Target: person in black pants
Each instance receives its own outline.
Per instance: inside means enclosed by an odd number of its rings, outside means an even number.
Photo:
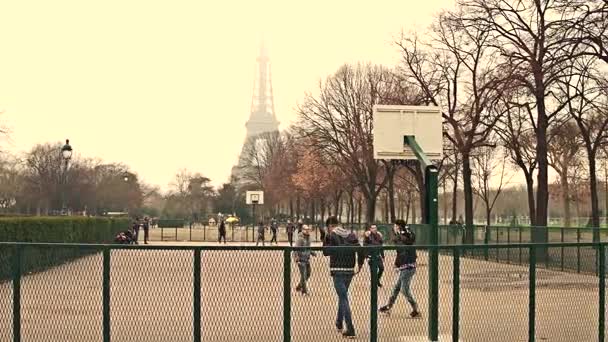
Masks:
[[[134,240],[135,244],[138,244],[138,239],[139,235],[140,225],[139,219],[137,216],[134,221],[132,226],[134,233]]]
[[[277,239],[277,235],[278,225],[276,220],[274,219],[273,219],[270,226],[272,237],[270,243],[275,242],[275,244],[278,244]]]
[[[293,246],[293,236],[295,228],[294,224],[290,220],[287,221],[286,230],[288,238],[288,243],[289,241],[290,246]]]
[[[383,238],[382,234],[378,230],[376,225],[371,225],[370,229],[364,233],[364,240],[363,242],[364,246],[383,246]],[[378,266],[378,287],[382,287],[381,280],[384,270],[384,253],[383,249],[380,253],[380,257],[377,264]],[[369,263],[371,268],[371,257]]]
[[[144,243],[147,244],[148,244],[149,238],[149,226],[150,228],[149,218],[147,217],[145,217],[142,225],[144,232]]]
[[[224,244],[226,244],[226,228],[224,220],[222,219],[218,227],[218,243],[221,243],[222,239],[224,240]]]
[[[330,257],[330,272],[338,299],[338,308],[337,317],[335,323],[336,329],[346,338],[354,338],[356,337],[348,295],[349,288],[355,274],[359,273],[365,261],[365,253],[360,250],[346,249],[342,250],[336,249],[324,249],[323,254]],[[324,247],[345,246],[355,247],[360,245],[357,236],[349,230],[343,228],[336,217],[329,217],[326,222],[328,229],[328,233],[323,244]],[[358,266],[355,272],[355,265]]]

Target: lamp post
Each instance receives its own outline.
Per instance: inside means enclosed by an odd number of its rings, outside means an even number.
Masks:
[[[67,181],[67,175],[70,159],[71,161],[73,149],[69,143],[69,139],[66,139],[66,142],[61,149],[61,155],[63,162],[63,170],[62,203],[62,215],[67,215],[66,195]]]

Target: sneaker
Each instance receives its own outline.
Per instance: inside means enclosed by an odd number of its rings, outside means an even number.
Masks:
[[[343,333],[343,326],[338,324],[336,324],[336,328],[338,333],[341,334]]]
[[[381,288],[384,286],[380,283],[378,283],[378,287]]]
[[[417,311],[415,310],[411,312],[410,316],[411,318],[415,318],[420,316],[420,313]]]
[[[301,291],[301,286],[299,285],[297,285],[295,289],[298,293],[299,292]]]
[[[345,338],[350,339],[355,339],[356,337],[355,333],[353,332],[345,332],[343,334],[342,332],[342,336]]]
[[[386,306],[383,306],[378,310],[382,313],[388,313],[386,314],[390,313],[391,307],[388,305],[384,305]]]

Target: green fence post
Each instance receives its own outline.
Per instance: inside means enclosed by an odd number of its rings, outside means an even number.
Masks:
[[[484,249],[484,256],[486,261],[490,260],[489,259],[489,250],[487,246],[489,243],[490,226],[485,226],[484,241],[485,248]]]
[[[194,249],[193,278],[193,334],[193,338],[194,342],[201,342],[201,254],[203,252],[199,249]]]
[[[13,275],[12,279],[13,285],[13,342],[21,342],[21,290],[21,277],[22,269],[21,271],[22,257],[22,246],[15,246],[14,250],[13,259]]]
[[[286,248],[284,251],[284,271],[283,294],[283,342],[291,342],[291,256],[290,249]]]
[[[452,307],[453,311],[452,316],[452,341],[459,342],[459,315],[460,293],[460,250],[457,246],[453,251],[453,300]]]
[[[102,293],[103,301],[103,342],[110,342],[110,271],[111,267],[110,258],[110,251],[111,251],[109,247],[104,247],[103,252],[103,295]]]
[[[580,246],[577,246],[577,273],[580,273],[581,268],[580,255]],[[580,228],[577,227],[577,244],[581,243],[580,242]]]
[[[510,231],[511,231],[510,227],[509,227],[505,229],[507,229],[507,244],[510,245],[511,243]],[[511,249],[509,248],[508,247],[506,251],[507,253],[507,263],[511,264],[510,255],[511,254],[510,251]]]
[[[561,250],[561,271],[565,270],[564,269],[564,248],[562,245]],[[560,240],[563,245],[564,241],[564,229],[563,227],[559,229],[561,230],[560,234]]]
[[[430,225],[430,244],[432,245],[429,251],[429,334],[428,338],[432,341],[438,341],[439,325],[439,313],[438,304],[439,289],[438,270],[439,266],[438,253],[438,198],[438,188],[437,169],[431,166],[426,168],[425,186],[426,185],[427,212],[426,223]]]
[[[599,248],[599,285],[599,306],[598,341],[603,342],[605,338],[605,250],[604,245],[600,244],[598,248]]]
[[[175,227],[175,241],[179,240],[178,239],[178,229],[179,228]]]
[[[192,241],[192,226],[190,223],[189,230],[189,241]]]
[[[523,243],[522,242],[522,227],[520,226],[518,227],[519,235],[519,244]],[[519,247],[519,265],[523,264],[522,263],[522,249],[523,248]]]
[[[528,326],[529,333],[529,337],[528,342],[535,342],[535,300],[536,278],[536,249],[534,245],[529,248],[529,328]]]
[[[378,260],[379,256],[377,250],[372,250],[371,257],[371,263],[370,267],[371,275],[371,282],[370,315],[370,342],[376,342],[378,339],[377,323],[378,315]]]

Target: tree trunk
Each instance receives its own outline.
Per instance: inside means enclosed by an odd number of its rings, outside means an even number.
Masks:
[[[390,222],[388,219],[389,212],[391,209],[389,208],[390,206],[388,195],[389,194],[385,194],[384,199],[384,206],[385,210],[384,211],[384,223],[388,223]],[[394,209],[393,207],[393,213],[390,215],[395,215]]]
[[[354,197],[354,191],[351,190],[349,194],[349,220],[351,224],[355,224],[354,223],[355,205],[353,195]]]
[[[448,211],[447,200],[446,185],[446,181],[444,181],[442,187],[443,185],[443,217],[444,225],[447,225],[447,219]]]
[[[529,212],[530,222],[531,226],[535,226],[535,219],[536,211],[534,193],[534,186],[533,175],[526,171],[524,173],[526,184]]]
[[[571,211],[569,198],[570,194],[568,179],[567,175],[568,171],[567,167],[564,167],[560,176],[560,180],[562,187],[562,201],[564,213],[564,227],[571,227]]]
[[[412,224],[416,224],[417,222],[417,216],[416,207],[415,205],[411,205],[412,214],[411,212],[412,220]],[[421,197],[420,195],[419,197]]]
[[[546,113],[544,98],[544,88],[541,80],[537,80],[537,87],[539,94],[536,98],[537,102],[537,125],[536,134],[537,140],[536,151],[536,155],[538,163],[537,190],[536,197],[536,211],[535,226],[547,227],[548,199],[548,169],[547,146],[547,138],[548,120]],[[547,242],[547,229],[535,229],[535,238],[533,242],[543,243]]]
[[[296,197],[296,219],[300,219],[301,209],[300,197],[299,193]]]
[[[394,179],[394,175],[396,171],[394,169],[389,175],[387,190],[388,200],[389,200],[390,216],[390,221],[388,222],[395,222],[396,218],[395,207],[395,198]]]
[[[457,206],[458,184],[458,177],[459,169],[458,160],[458,156],[456,153],[455,158],[455,166],[453,183],[452,202],[452,212],[451,223],[455,223],[457,219]]]
[[[358,196],[358,225],[361,226],[362,216],[362,200],[361,196]]]
[[[473,209],[473,201],[472,178],[472,174],[470,162],[470,156],[467,154],[463,154],[463,158],[462,162],[463,168],[463,183],[464,187],[465,209],[465,225],[466,229],[465,234],[465,241],[470,244],[474,244]]]
[[[316,208],[315,201],[313,198],[311,201],[311,218],[313,226],[315,223],[316,225],[317,220],[316,219]]]
[[[293,200],[290,196],[289,203],[289,217],[292,218],[294,217],[294,209],[293,204]]]
[[[592,149],[588,150],[589,170],[590,181],[591,203],[591,208],[592,212],[591,223],[593,229],[593,242],[599,242],[600,236],[599,231],[600,223],[599,202],[597,184],[596,156],[596,151]]]
[[[321,222],[324,223],[325,221],[325,211],[326,207],[325,204],[325,200],[322,198],[320,202],[321,216]]]
[[[405,222],[409,222],[410,211],[411,203],[411,196],[408,196],[408,198],[405,205]]]

